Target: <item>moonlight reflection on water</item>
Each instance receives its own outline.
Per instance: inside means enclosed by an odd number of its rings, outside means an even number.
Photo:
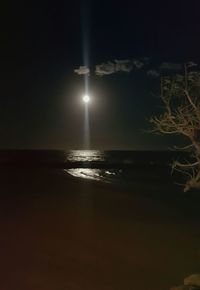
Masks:
[[[85,179],[98,180],[98,182],[101,178],[101,170],[99,169],[80,168],[75,168],[77,169],[71,169],[67,170],[68,173],[75,177],[83,178]]]
[[[116,175],[116,173],[111,171],[99,169],[83,168],[75,168],[71,169],[65,170],[66,172],[75,177],[83,178],[85,179],[96,180],[98,181],[103,180],[105,182],[110,182],[109,177]],[[67,156],[66,161],[75,162],[84,162],[105,161],[107,155],[103,152],[98,150],[73,150],[69,152],[67,152]]]
[[[70,152],[66,152],[66,161],[75,162],[84,162],[101,161],[105,161],[106,156],[104,152],[97,150],[71,150]]]
[[[116,175],[116,173],[111,171],[99,169],[81,168],[74,168],[76,169],[71,169],[65,170],[66,172],[75,177],[76,177],[93,180],[102,181],[109,183],[111,182],[111,181],[110,177]]]

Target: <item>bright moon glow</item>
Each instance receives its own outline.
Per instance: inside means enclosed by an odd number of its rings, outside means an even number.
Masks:
[[[84,103],[88,103],[90,101],[90,97],[88,95],[84,95],[83,98]]]

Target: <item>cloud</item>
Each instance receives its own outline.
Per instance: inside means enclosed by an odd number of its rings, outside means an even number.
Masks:
[[[81,66],[77,69],[74,69],[74,72],[79,75],[89,75],[90,71],[90,69],[85,66]]]
[[[182,64],[176,63],[164,62],[160,65],[160,69],[165,70],[181,70],[182,68]]]
[[[192,61],[191,61],[187,63],[187,67],[191,67],[198,66],[198,64]]]
[[[152,70],[148,70],[147,73],[148,76],[155,77],[156,78],[160,76],[160,72],[154,69],[150,69]]]
[[[116,67],[116,71],[120,71],[129,73],[133,68],[133,65],[131,61],[127,59],[128,60],[115,60]]]
[[[139,60],[133,60],[133,62],[134,66],[138,69],[140,69],[144,66],[144,62],[143,62]]]
[[[95,74],[99,76],[110,75],[119,72],[124,72],[129,73],[133,70],[134,66],[136,69],[141,69],[149,59],[147,58],[143,58],[143,61],[135,59],[133,60],[126,59],[122,60],[115,59],[114,61],[110,61],[97,65],[96,64]],[[79,68],[75,69],[74,70],[75,73],[79,75],[88,75],[90,74],[90,70],[88,67],[84,66],[80,66]]]
[[[117,59],[110,61],[109,61],[96,65],[95,70],[95,74],[98,76],[110,75],[116,73],[120,72],[129,73],[134,70],[135,71],[141,70],[145,71],[148,76],[156,78],[160,76],[162,70],[163,71],[181,71],[183,68],[183,64],[179,63],[167,62],[163,62],[159,64],[159,65],[155,67],[151,62],[150,64],[150,58],[146,57],[138,59],[123,59],[121,60]],[[86,66],[81,66],[73,71],[79,75],[89,75],[90,73],[90,69]],[[188,67],[192,67],[198,65],[192,61],[187,63]]]
[[[113,74],[114,73],[116,72],[115,63],[109,62],[105,63],[103,63],[99,65],[96,65],[96,69],[95,71],[96,75],[100,76]]]
[[[123,60],[119,60],[115,59],[113,62],[109,61],[105,63],[99,64],[101,65],[96,65],[96,69],[95,73],[99,76],[108,75],[119,72],[124,72],[128,73],[132,71],[134,66],[139,69],[140,68],[144,65],[142,62],[135,60],[134,61],[127,59]]]

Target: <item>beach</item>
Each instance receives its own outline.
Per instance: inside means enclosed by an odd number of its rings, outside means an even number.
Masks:
[[[128,189],[114,185],[71,177],[61,169],[27,168],[14,168],[0,169],[0,289],[40,290],[56,290],[60,289],[79,290],[126,290],[130,289],[145,290],[149,289],[164,290],[182,283],[184,277],[191,274],[200,272],[200,215],[198,211],[200,203],[184,197],[173,198],[172,191],[169,198],[162,198],[170,190],[174,190],[173,184],[166,185],[165,181],[159,185],[137,184],[136,188]]]

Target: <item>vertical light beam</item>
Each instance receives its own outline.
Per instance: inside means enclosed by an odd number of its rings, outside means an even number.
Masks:
[[[89,34],[90,28],[89,30],[90,8],[90,0],[82,0],[81,5],[81,12],[82,36],[82,40],[83,60],[84,66],[88,67],[89,68],[90,67],[89,60],[89,53],[90,55],[89,48]],[[85,95],[83,98],[85,110],[84,115],[84,149],[89,149],[90,147],[90,133],[89,112],[89,108],[88,104],[89,100],[89,75],[84,75],[84,83]]]
[[[85,105],[84,120],[84,148],[85,150],[89,150],[90,148],[90,129],[89,114],[89,110],[88,103],[83,104]]]

